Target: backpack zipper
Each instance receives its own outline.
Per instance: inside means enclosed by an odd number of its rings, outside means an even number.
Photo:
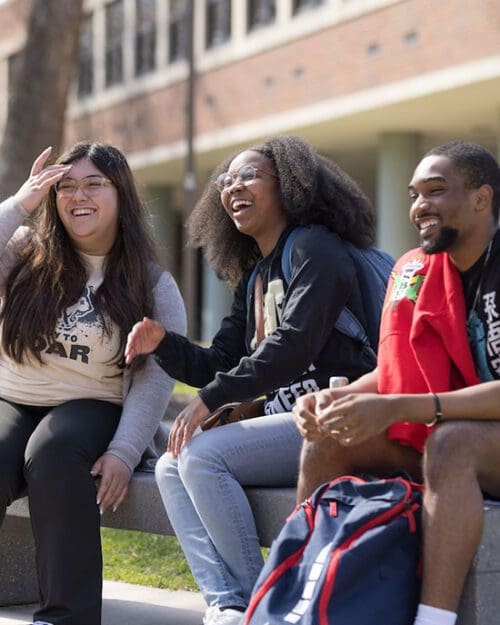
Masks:
[[[400,516],[408,510],[408,503],[411,499],[412,493],[411,486],[403,480],[392,480],[393,481],[398,481],[406,486],[406,493],[402,501],[383,513],[367,522],[356,531],[338,547],[331,553],[331,560],[325,578],[319,604],[319,625],[329,625],[327,610],[335,581],[341,556],[350,548],[353,543],[369,530],[375,527]]]

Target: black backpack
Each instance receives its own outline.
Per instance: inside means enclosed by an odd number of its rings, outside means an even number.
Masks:
[[[335,235],[348,252],[354,264],[362,296],[363,307],[366,321],[366,329],[347,306],[343,308],[335,323],[335,329],[363,344],[376,362],[376,354],[378,346],[380,319],[388,281],[395,260],[387,253],[373,246],[367,249],[361,249]],[[290,283],[292,271],[291,258],[294,240],[303,228],[299,226],[293,229],[288,236],[284,246],[281,258],[281,267],[286,283]],[[256,265],[249,279],[246,295],[247,307],[249,307],[258,269]]]

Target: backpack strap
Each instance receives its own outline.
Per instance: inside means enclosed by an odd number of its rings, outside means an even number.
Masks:
[[[367,351],[370,357],[376,362],[377,357],[366,330],[363,325],[352,311],[345,305],[339,315],[334,325],[335,329],[348,337],[361,343]],[[293,243],[298,235],[304,227],[302,226],[296,226],[289,234],[284,245],[281,257],[281,268],[283,276],[287,286],[289,285],[292,277],[292,259]],[[255,283],[258,272],[258,268],[256,264],[248,280],[246,292],[246,299],[247,309],[249,308],[255,291]],[[346,243],[338,236],[339,243],[346,246]],[[352,257],[349,247],[346,248],[350,257]],[[354,263],[357,275],[358,273],[356,263]]]
[[[366,331],[371,345],[377,346],[379,341],[379,332],[382,310],[389,278],[395,260],[386,252],[372,246],[366,249],[359,248],[344,240],[343,245],[347,249],[355,267],[359,285],[363,298],[363,308],[365,312],[366,324]]]
[[[291,231],[286,240],[282,251],[281,260],[281,269],[287,285],[290,283],[291,277],[291,255],[293,242],[303,227],[297,226]],[[246,299],[247,309],[249,308],[251,301],[252,294],[254,293],[254,288],[256,277],[258,273],[258,268],[256,264],[249,278],[246,291]]]
[[[360,342],[364,345],[372,352],[376,358],[375,353],[371,347],[370,341],[366,332],[360,321],[348,307],[344,306],[339,315],[334,326],[337,330],[351,338]]]
[[[339,315],[334,325],[335,329],[347,336],[363,344],[376,361],[376,354],[371,345],[369,338],[363,325],[350,309],[345,305]],[[296,237],[304,227],[298,226],[292,230],[287,239],[284,246],[281,258],[281,266],[283,275],[287,284],[290,284],[292,273],[292,255],[293,243]],[[340,236],[338,240],[342,243]]]
[[[290,282],[292,274],[292,249],[293,243],[298,234],[303,230],[303,226],[297,226],[291,231],[286,240],[283,249],[281,257],[281,270],[287,284],[288,286]]]
[[[282,251],[281,260],[281,269],[287,286],[290,282],[291,278],[291,256],[293,241],[302,229],[304,227],[298,226],[291,231],[286,240]],[[248,280],[246,291],[246,299],[247,309],[250,307],[252,294],[255,294],[255,283],[258,272],[258,268],[256,264]]]
[[[255,265],[247,283],[246,292],[246,304],[248,310],[252,300],[252,295],[254,295],[254,289],[256,277],[258,273],[258,267],[259,266]]]

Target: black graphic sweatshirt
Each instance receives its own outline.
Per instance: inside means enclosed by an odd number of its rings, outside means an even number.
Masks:
[[[327,387],[331,375],[346,375],[351,382],[370,370],[376,365],[359,343],[334,329],[334,323],[345,304],[364,323],[360,292],[353,263],[336,235],[322,226],[312,225],[301,229],[292,245],[290,283],[286,284],[282,269],[282,250],[291,227],[284,231],[273,251],[257,265],[262,277],[265,303],[265,338],[255,350],[255,324],[252,294],[247,297],[247,286],[252,270],[246,273],[236,288],[230,315],[224,318],[211,346],[207,348],[196,346],[180,335],[169,331],[155,353],[156,360],[170,376],[201,389],[200,396],[211,411],[227,402],[246,400],[267,395],[266,414],[289,411],[299,396]]]

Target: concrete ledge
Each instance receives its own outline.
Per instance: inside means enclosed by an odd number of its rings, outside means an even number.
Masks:
[[[0,606],[37,602],[38,598],[33,540],[29,518],[28,498],[23,498],[16,501],[8,508],[6,519],[0,531]],[[102,526],[120,529],[136,530],[172,536],[173,532],[152,473],[136,472],[132,479],[127,497],[116,513],[106,512],[102,518]],[[265,488],[253,487],[245,489],[254,514],[259,535],[263,546],[269,546],[281,528],[286,518],[295,505],[295,488]]]
[[[108,511],[103,515],[101,525],[107,527],[141,531],[166,535],[173,535],[174,533],[167,516],[157,487],[152,473],[136,472],[132,479],[127,497],[116,513]],[[293,510],[295,503],[295,488],[278,488],[250,487],[245,490],[254,514],[262,546],[269,546],[281,528],[288,514]],[[28,498],[23,498],[14,502],[7,510],[7,518],[11,517],[29,519]]]
[[[0,530],[0,606],[38,602],[38,587],[35,562],[35,553],[30,522],[29,518],[11,516],[7,515]]]
[[[457,625],[497,625],[500,619],[499,615],[500,611],[499,591],[500,587],[500,502],[494,502],[486,501],[484,508],[484,522],[483,537],[467,579],[460,606]]]
[[[493,502],[485,502],[485,521],[482,541],[468,576],[460,607],[457,625],[497,625],[499,621],[500,603],[498,599],[500,584],[500,505]],[[24,498],[13,503],[8,509],[6,519],[0,531],[0,606],[33,603],[37,602],[38,598],[33,541],[29,519],[28,500]],[[171,535],[173,531],[167,517],[152,473],[137,472],[133,477],[128,495],[124,503],[116,513],[107,512],[102,519],[102,526]],[[254,514],[262,546],[269,546],[280,530],[286,518],[294,507],[295,488],[271,488],[253,487],[245,489]]]

